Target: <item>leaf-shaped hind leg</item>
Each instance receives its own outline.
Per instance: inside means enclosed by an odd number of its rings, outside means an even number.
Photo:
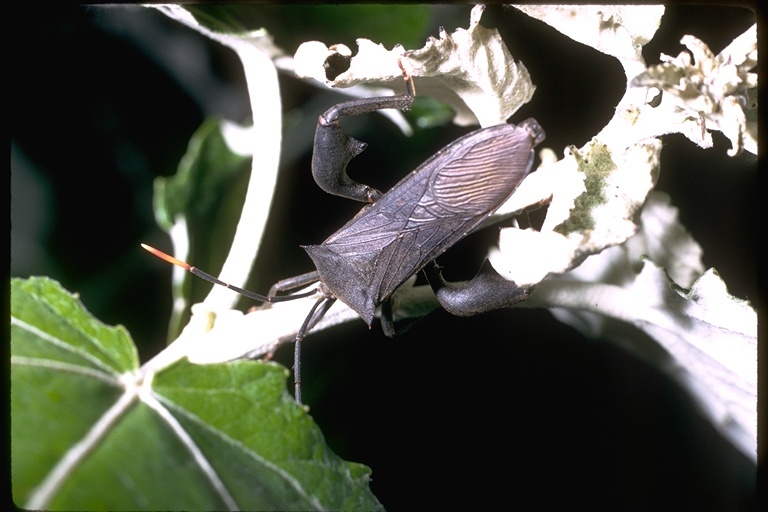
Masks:
[[[367,144],[346,135],[341,128],[339,121],[341,117],[364,114],[384,109],[409,110],[414,100],[415,92],[412,79],[400,62],[407,93],[401,95],[355,99],[333,106],[318,118],[313,148],[312,165],[313,177],[320,188],[331,194],[367,203],[373,203],[383,194],[378,190],[352,180],[347,173],[347,166],[351,159],[358,155],[366,148]]]
[[[502,308],[511,306],[526,299],[533,290],[533,286],[522,287],[501,277],[486,260],[474,278],[469,281],[460,283],[450,283],[443,278],[440,267],[435,263],[424,268],[425,273],[432,287],[441,306],[450,313],[457,316],[470,316]]]
[[[339,123],[339,117],[347,115],[357,115],[388,108],[408,109],[413,101],[413,96],[406,95],[388,97],[356,99],[334,106],[319,117],[315,135],[312,162],[313,177],[320,188],[331,194],[363,202],[372,203],[381,196],[381,192],[373,188],[355,181],[349,177],[346,170],[348,163],[365,149],[366,143],[345,135]]]

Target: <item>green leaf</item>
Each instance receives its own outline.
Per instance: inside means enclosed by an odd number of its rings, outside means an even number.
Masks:
[[[411,109],[407,114],[407,117],[414,120],[414,124],[420,128],[428,128],[448,125],[455,114],[449,107],[433,98],[424,96],[425,97],[417,97]]]
[[[153,387],[163,405],[167,407],[211,461],[242,509],[323,509],[328,508],[350,510],[381,508],[373,496],[359,490],[367,488],[370,471],[362,466],[342,461],[327,448],[321,432],[306,413],[285,391],[285,381],[289,372],[279,365],[257,361],[241,361],[218,365],[194,365],[184,360],[157,375]]]
[[[14,279],[12,283],[12,332],[17,343],[12,346],[14,356],[30,358],[42,358],[53,363],[83,367],[88,372],[99,372],[105,378],[113,378],[138,367],[138,354],[130,336],[123,327],[108,327],[91,316],[83,307],[76,296],[65,291],[55,281],[44,278],[34,278],[27,280]]]
[[[261,5],[209,5],[201,4],[184,6],[200,24],[216,32],[238,34],[251,30],[266,28],[277,37],[278,44],[292,53],[300,43],[315,38],[330,44],[340,42],[350,45],[359,37],[367,37],[382,43],[390,48],[399,43],[408,48],[424,45],[426,28],[434,8],[428,5],[381,5],[361,4],[345,5],[323,4],[312,5],[308,4],[297,5],[285,4]],[[334,37],[334,41],[324,40],[329,37]]]
[[[222,134],[222,123],[217,119],[212,118],[203,122],[190,140],[186,154],[182,157],[175,175],[167,178],[158,178],[155,182],[155,214],[158,225],[168,232],[172,229],[179,215],[191,216],[196,220],[205,218],[218,209],[222,203],[221,195],[231,188],[232,181],[248,167],[244,165],[250,158],[233,153],[227,145]]]
[[[14,501],[24,507],[67,510],[165,509],[281,509],[285,510],[382,509],[369,487],[370,469],[341,459],[328,449],[321,432],[304,410],[285,392],[286,369],[274,363],[247,361],[198,366],[182,359],[154,373],[151,363],[139,368],[134,345],[123,327],[109,327],[94,319],[75,297],[49,278],[14,279],[12,283],[11,350],[11,408],[12,482]]]
[[[46,278],[32,278],[28,280],[13,279],[11,293],[11,432],[13,459],[12,468],[13,490],[17,502],[23,503],[53,465],[78,441],[121,394],[119,376],[138,368],[138,357],[134,344],[123,327],[107,327],[89,315],[75,296],[65,291],[56,282]]]

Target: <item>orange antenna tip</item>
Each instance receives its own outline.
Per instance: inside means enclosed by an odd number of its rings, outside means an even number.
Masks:
[[[143,248],[157,257],[165,261],[189,270],[190,269],[190,265],[167,254],[155,248],[145,244],[141,243],[142,248]]]

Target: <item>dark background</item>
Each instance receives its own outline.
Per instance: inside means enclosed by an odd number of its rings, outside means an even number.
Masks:
[[[333,449],[346,459],[364,463],[373,469],[373,490],[388,509],[518,503],[588,505],[593,509],[652,510],[750,510],[754,503],[754,466],[716,434],[677,385],[648,365],[608,341],[585,339],[543,310],[504,310],[461,320],[438,310],[392,341],[357,321],[307,338],[303,358],[305,398]],[[151,199],[153,178],[173,174],[192,133],[208,115],[245,121],[250,111],[240,66],[233,53],[155,12],[135,7],[63,6],[16,10],[9,82],[11,109],[11,276],[48,275],[79,294],[87,308],[104,323],[126,325],[146,360],[163,347],[170,308],[169,269],[138,248],[141,241],[169,248],[169,241],[153,222]],[[704,249],[704,264],[716,268],[734,295],[758,302],[755,211],[757,159],[751,154],[728,158],[728,140],[714,132],[715,147],[703,151],[681,136],[666,136],[658,188],[669,193],[682,221]],[[490,7],[483,16],[483,25],[498,27],[515,58],[524,62],[538,88],[534,98],[513,119],[536,118],[547,131],[547,147],[581,146],[609,120],[623,91],[621,68],[613,59],[573,42],[549,27],[512,10]],[[298,244],[321,242],[360,207],[322,194],[309,177],[309,143],[295,141],[299,127],[286,127],[285,163],[272,216],[250,288],[265,292],[275,280],[310,270],[310,262]],[[434,151],[467,130],[454,127],[429,129],[408,140],[377,115],[356,124],[354,135],[370,143],[360,167],[364,180],[385,189]],[[658,63],[658,52],[677,56],[682,34],[695,34],[717,53],[755,21],[750,11],[729,7],[669,6],[657,36],[644,50],[648,64]],[[333,32],[312,34],[295,26],[296,16],[259,6],[278,44],[292,54],[297,36],[332,43],[341,39]],[[281,84],[285,112],[303,112],[301,126],[313,125],[316,113],[301,110],[319,91],[284,75]],[[437,15],[429,34],[468,26],[469,6],[458,6]],[[462,257],[479,261],[472,241],[458,247],[440,263],[449,268]],[[325,92],[322,109],[340,100]],[[290,346],[277,358],[290,366]]]

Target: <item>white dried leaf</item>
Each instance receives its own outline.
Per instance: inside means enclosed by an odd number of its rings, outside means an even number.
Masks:
[[[515,5],[514,7],[532,17],[543,21],[572,39],[618,59],[631,76],[636,75],[629,70],[636,70],[639,63],[640,69],[644,68],[641,50],[644,45],[652,39],[658,28],[665,10],[664,5]]]
[[[193,305],[191,318],[179,337],[163,351],[144,365],[145,370],[158,371],[183,357],[196,364],[212,364],[244,358],[256,358],[269,354],[282,343],[293,341],[301,325],[301,320],[306,317],[318,297],[312,296],[299,299],[272,304],[244,314],[237,310],[209,309],[204,302]],[[360,318],[356,313],[340,301],[336,301],[319,323],[313,327],[312,332],[317,332],[341,323]]]
[[[636,87],[654,87],[664,92],[661,103],[655,110],[666,115],[654,121],[659,125],[665,122],[667,127],[675,127],[695,143],[705,148],[712,146],[711,136],[706,131],[719,130],[730,139],[732,146],[728,152],[729,156],[736,156],[744,149],[757,155],[756,122],[748,124],[747,110],[756,108],[753,91],[757,86],[757,73],[752,72],[757,64],[757,45],[756,26],[755,24],[716,57],[705,43],[690,35],[683,36],[681,42],[690,52],[682,52],[676,57],[662,55],[662,63],[652,67],[637,76],[630,84]]]
[[[630,87],[617,106],[616,114],[599,134],[589,143],[579,150],[571,148],[560,162],[544,164],[524,181],[518,191],[500,211],[516,211],[527,204],[552,200],[541,232],[523,232],[514,228],[502,230],[498,249],[490,254],[491,263],[500,274],[518,284],[534,284],[548,275],[566,272],[580,264],[586,257],[629,240],[637,229],[636,215],[656,181],[661,146],[656,135],[677,131],[710,138],[700,118],[659,107],[653,108]],[[540,6],[523,9],[554,24],[569,27],[570,33],[587,43],[569,23],[573,13],[587,24],[596,18],[604,25],[603,7],[585,6]],[[740,59],[731,56],[731,61],[747,66],[754,65],[756,56],[747,36],[741,36],[724,53],[741,55]],[[679,247],[670,248],[670,257],[664,262],[675,277],[687,284],[700,275],[701,269],[690,272],[678,266],[685,254],[678,254]],[[713,79],[713,83],[721,83],[721,89],[733,88],[739,80]],[[613,55],[629,54],[630,49],[612,48]],[[738,104],[725,101],[723,108],[739,110]],[[633,46],[637,41],[650,39],[651,33],[631,39]],[[737,112],[723,119],[737,120]],[[699,46],[702,61],[707,53]],[[610,16],[614,21],[622,18],[614,13]],[[518,251],[518,247],[526,247],[526,251]],[[630,45],[628,38],[623,44]]]
[[[653,191],[649,195],[641,213],[638,233],[623,244],[629,260],[638,261],[642,258],[648,258],[666,271],[672,281],[685,288],[690,287],[704,272],[705,268],[702,261],[703,251],[701,247],[692,237],[680,222],[677,208],[671,205],[669,196],[664,192]]]
[[[523,231],[516,228],[501,229],[498,250],[491,251],[489,258],[494,269],[506,278],[520,285],[535,284],[548,275],[566,272],[580,264],[587,256],[624,242],[637,232],[636,220],[649,192],[655,183],[658,172],[661,144],[658,140],[632,146],[616,152],[596,139],[580,150],[571,147],[564,159],[554,164],[545,165],[527,178],[519,190],[526,194],[529,187],[538,190],[539,201],[551,196],[551,201],[544,224],[539,232]],[[519,251],[518,247],[526,247],[526,251]]]
[[[351,59],[349,69],[332,80],[325,79],[325,61],[334,51],[318,41],[301,44],[294,57],[295,67],[298,76],[312,78],[333,87],[344,88],[363,84],[390,88],[400,91],[404,90],[403,76],[397,61],[401,60],[414,81],[417,94],[433,97],[455,110],[454,123],[461,125],[478,124],[485,126],[503,123],[524,104],[530,100],[535,90],[527,70],[522,63],[517,63],[509,52],[497,30],[483,28],[479,23],[484,6],[475,6],[472,11],[469,29],[460,28],[452,33],[441,31],[438,39],[431,37],[421,49],[407,50],[399,45],[390,50],[367,39],[357,39],[358,51]]]
[[[702,250],[679,222],[676,209],[670,205],[667,195],[655,192],[650,195],[641,215],[638,233],[625,243],[591,256],[575,269],[542,282],[521,307],[549,307],[556,317],[591,336],[613,339],[651,360],[658,367],[670,373],[689,389],[705,413],[724,436],[748,456],[755,458],[756,436],[756,312],[749,303],[729,295],[724,284],[714,270],[703,271]],[[625,334],[620,325],[606,319],[617,319],[634,325],[646,333],[669,354],[660,358],[657,348],[645,346]]]

